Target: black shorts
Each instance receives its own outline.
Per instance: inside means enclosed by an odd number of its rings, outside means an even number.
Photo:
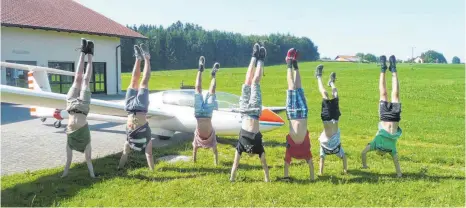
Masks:
[[[339,108],[339,98],[335,98],[330,100],[323,99],[322,103],[322,107],[321,116],[322,121],[329,121],[334,120],[338,121],[341,114]]]
[[[262,134],[259,132],[256,134],[241,129],[239,136],[239,139],[237,144],[236,149],[241,156],[242,152],[246,152],[250,154],[258,154],[260,159],[262,153],[266,152],[265,151],[262,142]]]
[[[401,119],[400,114],[401,116],[401,103],[393,103],[385,101],[380,101],[379,106],[379,113],[380,119],[381,121],[390,122],[399,122]]]

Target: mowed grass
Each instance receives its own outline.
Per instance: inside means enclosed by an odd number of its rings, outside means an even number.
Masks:
[[[349,172],[346,176],[342,174],[342,162],[335,156],[327,156],[325,174],[310,183],[308,169],[304,162],[294,160],[290,170],[293,182],[285,182],[276,179],[283,176],[284,143],[288,128],[288,124],[275,131],[264,134],[264,142],[272,183],[263,183],[263,173],[258,157],[243,156],[235,184],[228,181],[234,154],[235,137],[222,137],[219,141],[219,166],[214,166],[211,151],[199,150],[198,163],[180,162],[173,164],[158,162],[154,172],[150,172],[142,155],[133,154],[125,170],[119,172],[115,170],[120,154],[94,160],[95,171],[100,175],[100,179],[90,179],[85,164],[75,164],[66,180],[59,178],[63,167],[2,177],[2,206],[459,206],[465,206],[465,180],[464,99],[465,92],[464,65],[416,65],[413,71],[409,65],[398,65],[402,107],[401,124],[403,134],[398,143],[398,148],[403,177],[397,179],[390,155],[380,156],[371,151],[368,155],[369,169],[361,169],[360,152],[377,132],[379,95],[378,90],[379,68],[374,64],[325,63],[324,73],[325,81],[332,70],[337,73],[337,86],[339,90],[341,112],[340,123],[343,147],[347,155]],[[300,63],[303,84],[309,107],[309,127],[316,176],[318,171],[318,139],[323,127],[320,119],[321,101],[313,71],[319,62]],[[286,97],[286,71],[284,65],[276,66],[267,66],[261,86],[263,93],[263,104],[267,106],[284,106]],[[178,89],[182,79],[185,85],[194,85],[196,70],[152,72],[150,90]],[[218,90],[239,95],[247,68],[223,69],[218,73]],[[175,146],[154,151],[155,157],[174,154],[191,155],[191,142],[187,141]],[[204,75],[203,87],[207,88],[209,83],[209,69]],[[130,74],[123,74],[124,89],[129,84]],[[391,74],[387,72],[387,86],[391,90]],[[281,113],[282,118],[286,119],[285,113]]]

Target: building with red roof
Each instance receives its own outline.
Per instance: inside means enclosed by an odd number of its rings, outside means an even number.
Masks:
[[[1,0],[1,60],[3,61],[57,68],[74,72],[79,53],[76,49],[80,47],[80,38],[92,39],[95,44],[95,52],[93,60],[94,70],[94,78],[91,87],[92,93],[115,94],[119,93],[121,88],[121,69],[120,38],[147,39],[146,37],[72,0]],[[26,72],[14,69],[2,70],[2,84],[14,85],[23,87],[27,87],[27,79]],[[73,78],[68,76],[58,75],[49,75],[52,91],[59,93],[66,93],[71,85]]]

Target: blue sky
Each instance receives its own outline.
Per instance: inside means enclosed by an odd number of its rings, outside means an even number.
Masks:
[[[195,23],[209,30],[217,29],[245,34],[268,34],[277,32],[309,37],[319,48],[320,55],[333,58],[338,55],[353,55],[358,52],[389,55],[394,54],[397,58],[405,60],[410,57],[414,46],[414,57],[427,50],[432,49],[444,54],[449,63],[453,56],[459,56],[462,62],[466,60],[465,47],[465,0],[436,1],[432,0],[397,0],[385,1],[363,0],[329,0],[325,1],[303,0],[284,1],[268,0],[256,0],[252,1],[240,0],[170,0],[166,1],[154,0],[76,0],[82,4],[124,25],[153,24],[167,26],[178,21]]]

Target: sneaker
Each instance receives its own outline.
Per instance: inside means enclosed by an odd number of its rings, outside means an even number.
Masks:
[[[87,40],[87,44],[86,49],[87,54],[94,55],[94,45],[93,41]]]
[[[393,72],[397,72],[396,67],[396,59],[394,55],[391,55],[389,58],[389,69],[393,74]]]
[[[264,47],[260,47],[258,56],[258,60],[260,60],[264,61],[266,57],[267,53],[266,54],[266,49]]]
[[[252,57],[254,57],[258,59],[259,57],[260,45],[257,43],[255,43],[253,47]]]
[[[385,73],[385,72],[387,68],[386,61],[386,57],[387,56],[383,55],[381,57],[380,55],[380,60],[381,72],[384,73]]]
[[[296,55],[297,51],[296,49],[292,48],[290,48],[287,53],[286,60],[288,63],[288,60],[295,60]]]
[[[81,44],[80,48],[79,48],[75,50],[80,50],[82,53],[87,54],[87,40],[83,38],[81,38]]]
[[[198,69],[201,73],[202,72],[204,71],[205,61],[205,57],[203,56],[202,55],[199,59],[199,64]]]
[[[290,48],[287,53],[285,60],[287,64],[287,68],[292,68],[292,65],[294,58],[296,54],[296,50],[294,48]]]
[[[134,57],[135,55],[136,59],[141,60],[143,59],[142,54],[141,48],[137,45],[134,45]]]
[[[214,76],[215,78],[216,73],[219,71],[220,65],[217,61],[213,66],[211,74],[213,78]]]
[[[321,64],[317,66],[316,69],[315,74],[316,78],[318,78],[322,76],[322,73],[324,66]]]
[[[145,58],[149,58],[150,60],[150,54],[149,45],[147,44],[141,43],[140,46],[141,52],[142,50],[142,54]]]
[[[336,73],[334,72],[333,71],[330,75],[330,80],[329,78],[328,86],[331,87],[331,83],[333,82],[334,84],[336,80]]]

